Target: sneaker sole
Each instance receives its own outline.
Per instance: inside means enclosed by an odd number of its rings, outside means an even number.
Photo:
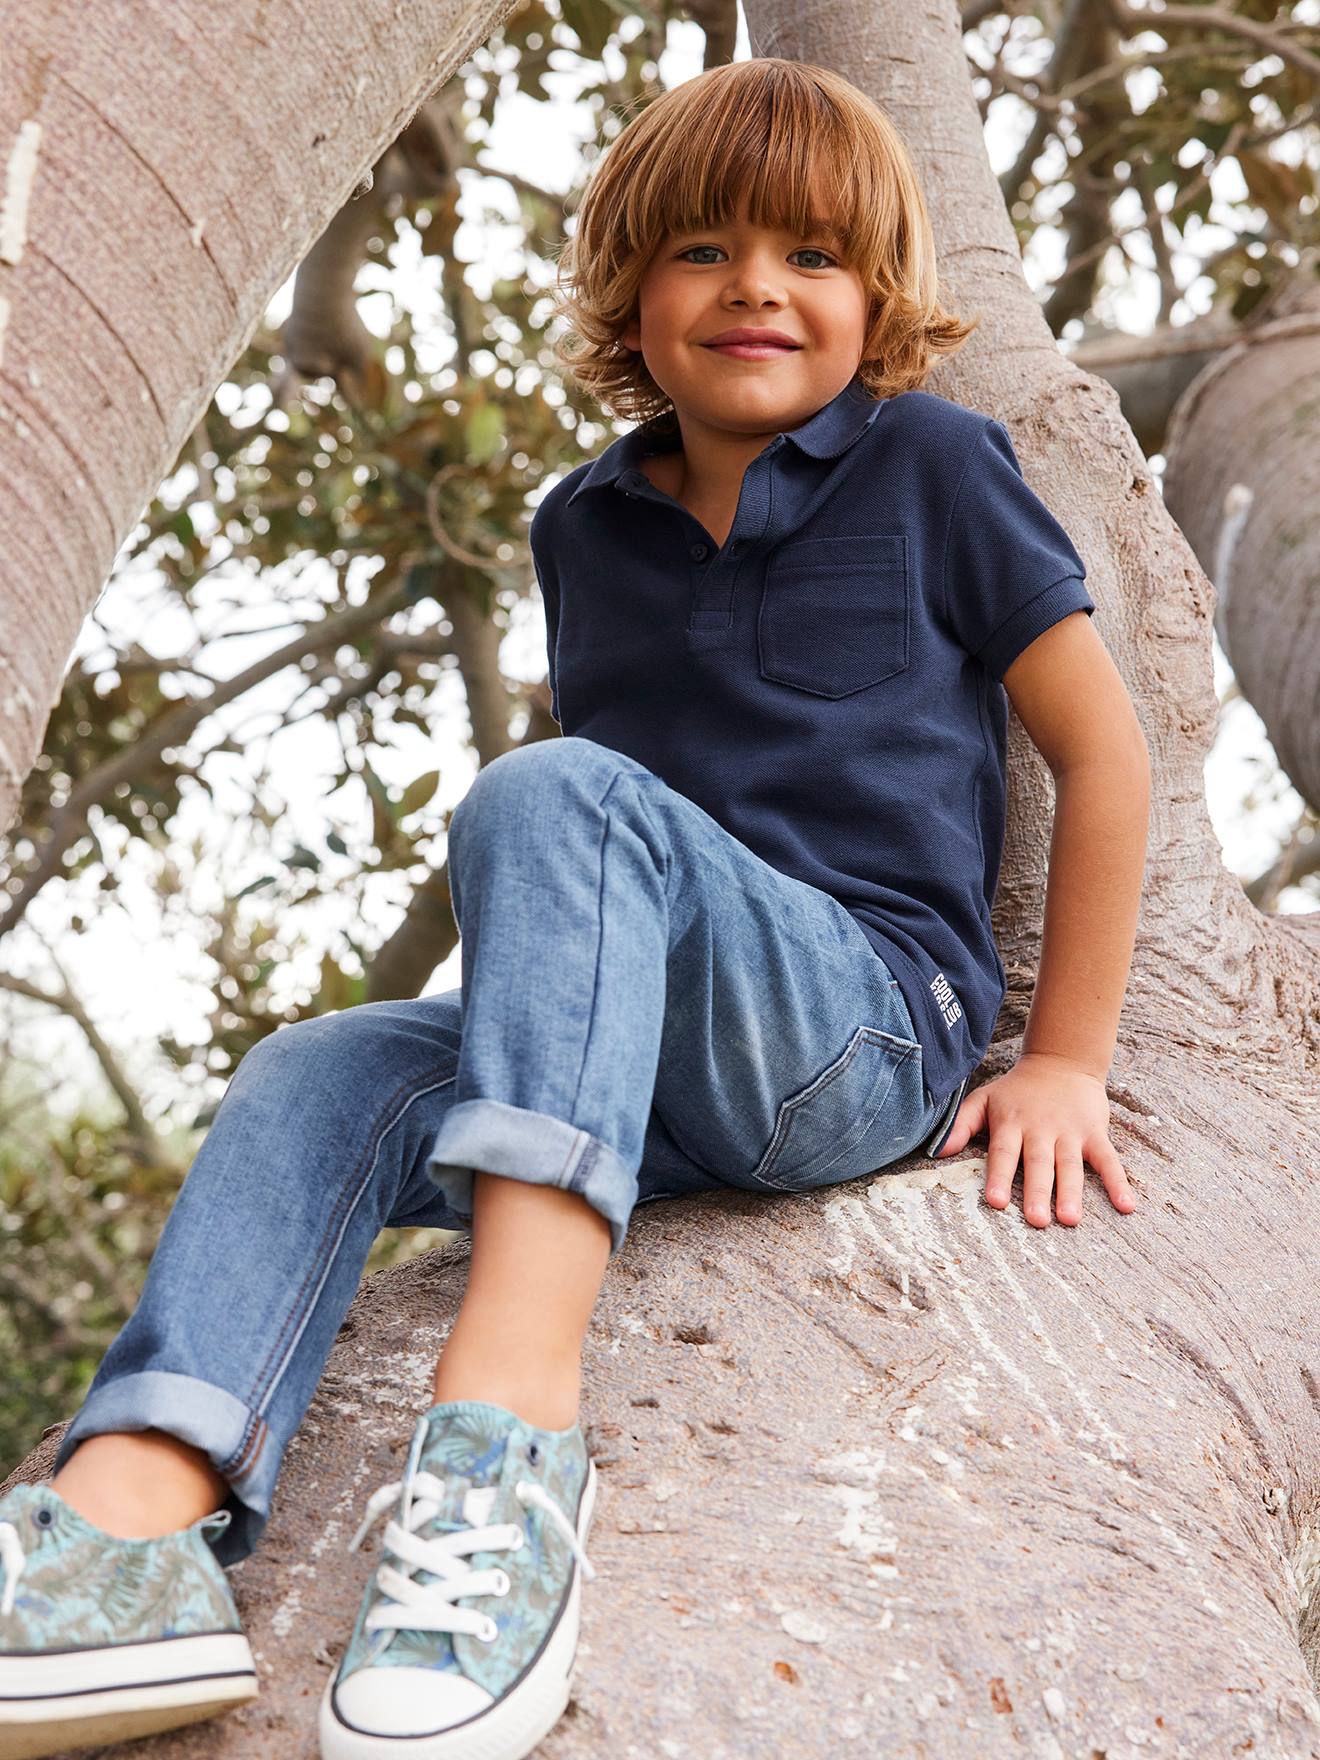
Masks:
[[[220,1715],[255,1697],[259,1687],[248,1639],[241,1633],[201,1635],[38,1656],[0,1656],[0,1760],[33,1760],[77,1746],[116,1742]]]
[[[543,1651],[517,1685],[489,1708],[445,1730],[414,1736],[375,1735],[352,1728],[341,1721],[332,1702],[335,1675],[330,1676],[321,1702],[319,1734],[322,1760],[461,1760],[523,1760],[561,1719],[567,1705],[576,1663],[580,1617],[582,1572],[575,1558],[572,1579],[564,1610]],[[598,1473],[590,1456],[576,1533],[584,1546],[594,1510]]]

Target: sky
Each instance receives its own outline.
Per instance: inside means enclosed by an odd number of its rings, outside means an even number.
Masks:
[[[69,888],[52,881],[32,908],[29,923],[6,939],[4,967],[47,987],[55,982],[48,950],[53,950],[105,1037],[118,1049],[154,1114],[178,1097],[178,1078],[154,1045],[161,1031],[197,1045],[208,1039],[210,961],[187,937],[187,916],[164,924],[141,862],[129,854],[113,899],[92,899],[84,932],[69,930]],[[1302,804],[1278,769],[1261,723],[1248,703],[1238,698],[1224,709],[1205,772],[1210,818],[1231,870],[1250,877],[1268,865]],[[480,159],[566,193],[575,182],[583,144],[595,137],[596,113],[574,100],[574,76],[565,70],[551,105],[512,90],[501,99]],[[288,803],[286,838],[320,850],[337,814],[345,827],[361,818],[360,800],[348,791],[331,797],[325,780],[339,764],[339,745],[315,718],[280,734],[271,751],[271,778]],[[192,626],[141,565],[116,571],[79,637],[74,659],[108,654],[103,630],[136,639],[161,656],[180,651]],[[500,180],[464,172],[457,248],[479,293],[496,277],[525,272],[515,198]],[[442,779],[433,810],[453,808],[475,775],[461,685],[448,674],[432,695],[433,738],[416,737],[380,764],[385,781],[402,785],[439,764]],[[442,370],[447,352],[433,260],[422,260],[414,235],[400,243],[392,276],[370,267],[359,284],[378,288],[361,299],[362,319],[377,336],[387,332],[395,299],[414,313],[419,335],[437,338],[418,352],[421,369]],[[61,1015],[7,996],[0,999],[21,1024],[23,1050],[46,1071],[52,1109],[67,1110],[100,1077],[79,1031]],[[221,627],[221,605],[242,581],[249,638],[228,639],[204,652],[200,663],[216,675],[230,675],[269,649],[259,631],[290,616],[265,582],[237,575],[216,580],[214,615],[200,594],[202,627]],[[252,865],[198,790],[179,815],[178,841],[199,837],[208,847],[197,897],[217,899],[266,871],[263,861]],[[544,621],[536,596],[518,603],[500,657],[507,676],[534,682],[545,675]],[[220,727],[242,736],[276,724],[291,689],[287,672],[204,725],[205,744],[215,741]],[[1098,316],[1129,333],[1149,330],[1157,308],[1154,276],[1134,272],[1098,304]],[[994,105],[986,131],[994,171],[1010,163],[1030,122],[1026,105],[1012,97]],[[658,75],[667,87],[700,73],[702,33],[684,20],[673,24]],[[1060,234],[1042,226],[1033,238],[1023,265],[1031,287],[1043,292],[1063,264]],[[367,939],[378,940],[394,926],[409,885],[397,875],[373,896]],[[218,796],[238,808],[244,797],[239,782],[253,759],[216,753],[206,768]],[[357,931],[347,899],[330,897],[315,907],[316,938]],[[194,500],[195,476],[186,465],[162,487],[203,524],[209,509]],[[278,975],[290,999],[315,984],[317,956]],[[458,946],[424,986],[427,994],[458,987]],[[268,324],[277,328],[290,308],[291,279],[268,308]],[[1213,656],[1215,688],[1221,699],[1233,676],[1216,642]],[[1228,239],[1213,223],[1197,235],[1198,250],[1207,256]],[[1209,307],[1207,283],[1174,316],[1183,321]],[[1225,200],[1241,194],[1229,167],[1212,187]],[[231,415],[242,401],[233,386],[220,386],[216,398]],[[1294,888],[1280,901],[1282,910],[1310,909],[1310,899]],[[1138,73],[1131,91],[1137,108],[1149,101]],[[263,415],[261,391],[248,401],[253,422]],[[1030,44],[1022,51],[1022,73],[1037,52]],[[736,58],[750,53],[743,26]],[[507,225],[490,218],[492,208],[508,215]]]

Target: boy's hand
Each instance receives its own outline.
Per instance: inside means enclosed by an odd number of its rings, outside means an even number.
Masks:
[[[1024,1171],[1023,1215],[1027,1222],[1040,1228],[1050,1225],[1050,1195],[1057,1181],[1056,1221],[1075,1226],[1083,1214],[1084,1159],[1098,1172],[1114,1207],[1124,1213],[1135,1209],[1136,1198],[1108,1134],[1109,1104],[1103,1080],[1054,1054],[1025,1054],[1011,1070],[966,1094],[938,1160],[960,1153],[971,1137],[986,1131],[989,1137],[985,1201],[997,1209],[1007,1208],[1020,1155]]]

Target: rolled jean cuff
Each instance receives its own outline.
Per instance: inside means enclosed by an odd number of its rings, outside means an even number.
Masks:
[[[280,1455],[262,1418],[227,1390],[188,1375],[161,1371],[141,1371],[120,1376],[92,1390],[64,1433],[55,1458],[54,1471],[59,1470],[81,1442],[96,1434],[160,1429],[200,1449],[231,1486],[225,1505],[233,1517],[228,1528],[212,1543],[219,1562],[226,1567],[246,1557],[254,1549],[268,1518]]]
[[[442,1193],[446,1204],[470,1228],[472,1220],[472,1178],[474,1169],[577,1192],[608,1221],[611,1233],[611,1257],[620,1250],[636,1196],[637,1178],[617,1152],[594,1135],[550,1115],[488,1099],[477,1099],[452,1105],[435,1136],[427,1162],[427,1173]]]

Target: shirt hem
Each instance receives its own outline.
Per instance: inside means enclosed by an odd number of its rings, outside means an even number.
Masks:
[[[904,996],[923,1055],[923,1077],[930,1102],[946,1103],[953,1091],[968,1080],[984,1056],[984,1047],[979,1051],[972,1047],[957,1055],[936,1037],[937,1032],[948,1035],[943,1018],[933,1014],[935,1004],[926,977],[907,953],[874,925],[855,918],[874,950],[897,980]]]

